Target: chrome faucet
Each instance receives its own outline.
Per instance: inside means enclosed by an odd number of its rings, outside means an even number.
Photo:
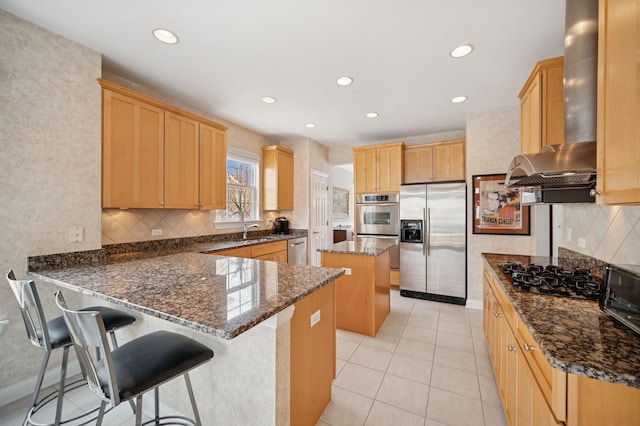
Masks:
[[[255,227],[259,227],[259,225],[258,224],[254,224],[247,226],[247,224],[244,224],[243,227],[244,227],[243,238],[244,239],[246,240],[247,238],[247,234],[248,230]]]

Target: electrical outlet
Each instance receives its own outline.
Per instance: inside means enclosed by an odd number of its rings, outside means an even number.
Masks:
[[[163,234],[163,230],[161,229],[152,229],[151,234],[153,236],[162,236]]]
[[[82,242],[83,240],[83,227],[81,226],[71,226],[69,230],[69,242]]]
[[[578,246],[582,248],[586,248],[586,239],[582,238],[579,238],[578,241]]]
[[[320,321],[321,317],[320,310],[315,311],[310,317],[310,326],[312,327],[318,323]]]
[[[352,273],[352,269],[350,268],[342,267],[344,268],[340,268],[344,271],[345,275],[351,275]]]

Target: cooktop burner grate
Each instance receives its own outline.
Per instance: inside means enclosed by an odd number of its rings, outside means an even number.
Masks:
[[[603,286],[603,280],[592,276],[589,269],[578,268],[567,270],[555,265],[542,266],[534,264],[524,265],[518,262],[505,262],[502,267],[504,274],[511,277],[512,284],[517,288],[524,292],[570,297],[574,298],[596,300],[600,297],[600,293]]]

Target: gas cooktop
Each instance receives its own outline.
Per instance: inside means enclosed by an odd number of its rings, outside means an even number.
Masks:
[[[521,291],[526,292],[583,299],[597,300],[600,296],[600,293],[603,286],[603,280],[592,275],[589,269],[576,268],[574,269],[564,269],[555,265],[542,266],[533,264],[525,265],[518,262],[505,262],[502,267],[504,274],[510,277],[513,285]]]

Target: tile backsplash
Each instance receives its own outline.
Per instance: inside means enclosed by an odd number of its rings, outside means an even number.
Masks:
[[[102,214],[102,241],[103,245],[162,239],[189,237],[212,234],[217,233],[213,221],[214,211],[177,210],[111,209],[103,209]],[[162,236],[156,236],[152,235],[153,229],[162,229]]]
[[[592,204],[567,204],[562,206],[562,223],[555,231],[560,232],[559,245],[583,254],[591,256],[606,262],[621,264],[640,264],[640,206],[608,206]]]

